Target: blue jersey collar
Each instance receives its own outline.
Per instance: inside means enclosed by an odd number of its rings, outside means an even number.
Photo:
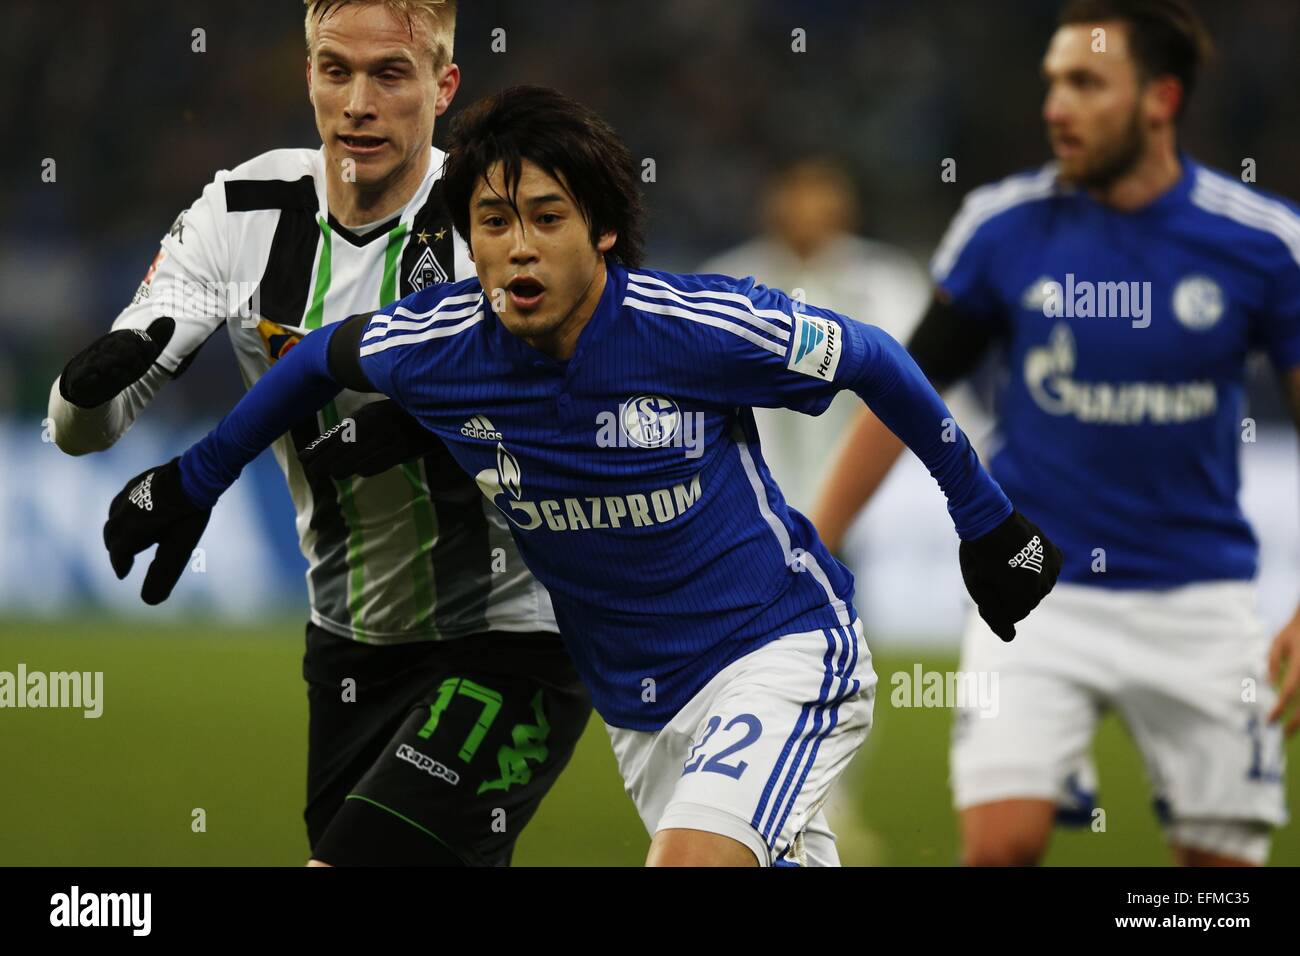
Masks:
[[[1073,194],[1081,201],[1118,216],[1161,216],[1177,210],[1187,204],[1191,192],[1195,185],[1199,166],[1185,151],[1179,150],[1177,155],[1181,169],[1180,177],[1173,186],[1145,206],[1129,211],[1121,211],[1093,199],[1084,188],[1070,186],[1067,190],[1067,194]]]

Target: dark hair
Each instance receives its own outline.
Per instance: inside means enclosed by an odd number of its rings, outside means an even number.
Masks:
[[[635,160],[615,131],[591,109],[555,90],[536,86],[516,86],[482,99],[460,113],[451,124],[443,182],[444,193],[455,229],[469,242],[470,199],[479,182],[486,182],[489,171],[498,161],[503,167],[507,198],[513,203],[525,159],[564,183],[588,223],[593,247],[604,232],[616,231],[617,239],[609,254],[627,267],[638,267],[642,262],[644,209],[638,187]]]
[[[1183,86],[1183,97],[1177,114],[1181,117],[1195,84],[1199,70],[1213,54],[1213,44],[1203,20],[1186,0],[1068,0],[1060,14],[1058,24],[1063,26],[1111,20],[1121,21],[1126,25],[1131,53],[1143,77],[1148,80],[1163,75],[1173,75]]]

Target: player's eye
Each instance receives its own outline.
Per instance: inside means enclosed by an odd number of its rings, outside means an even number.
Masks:
[[[538,222],[545,225],[549,225],[557,223],[561,221],[562,217],[559,213],[549,212],[538,215]]]
[[[500,228],[506,225],[505,218],[499,215],[494,215],[485,218],[484,225],[493,228]]]

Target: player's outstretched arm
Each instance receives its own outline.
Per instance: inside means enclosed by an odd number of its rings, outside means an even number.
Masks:
[[[344,388],[374,392],[357,359],[359,339],[368,316],[359,316],[308,334],[259,380],[237,405],[212,431],[178,458],[133,477],[112,502],[103,537],[115,572],[120,580],[130,571],[135,555],[155,544],[160,545],[146,576],[142,596],[146,603],[159,604],[168,597],[205,527],[216,500],[237,479],[245,465],[299,421],[306,410],[320,409]]]
[[[103,450],[113,445],[129,428],[166,382],[179,375],[208,337],[225,322],[230,303],[227,299],[229,250],[222,222],[225,216],[224,171],[205,188],[200,198],[173,223],[133,300],[115,319],[112,331],[99,337],[71,358],[51,387],[47,408],[55,443],[65,454],[80,455]]]
[[[837,447],[810,514],[811,519],[827,546],[837,551],[852,522],[874,495],[905,447],[868,407],[860,412]],[[936,290],[935,298],[907,345],[907,350],[930,381],[940,392],[957,383],[976,367],[993,342],[994,332],[991,323],[962,315],[942,290]]]
[[[374,476],[413,459],[432,455],[449,459],[449,453],[442,441],[391,399],[365,404],[352,415],[350,428],[335,427],[319,436],[299,452],[299,459],[310,480]]]
[[[885,426],[922,460],[948,499],[948,508],[961,541],[960,558],[964,581],[984,621],[1005,642],[1015,637],[1014,624],[1028,614],[1054,586],[1062,561],[1061,552],[1032,522],[1015,510],[1001,489],[979,461],[967,437],[957,425],[945,403],[908,351],[881,329],[849,320],[844,322],[846,353],[851,356],[841,386],[855,390]]]
[[[48,403],[48,416],[52,424],[55,444],[66,454],[77,456],[107,449],[125,432],[171,376],[157,361],[173,336],[176,324],[171,317],[160,317],[143,329],[128,328],[118,329],[96,339],[72,358],[52,385]]]

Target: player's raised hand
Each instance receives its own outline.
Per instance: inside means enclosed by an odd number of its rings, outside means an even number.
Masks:
[[[147,330],[123,329],[111,332],[97,339],[71,359],[59,378],[59,392],[66,401],[81,408],[94,408],[110,400],[146,373],[157,359],[173,335],[176,323],[169,317],[162,317],[151,323]]]
[[[961,543],[959,551],[961,570],[968,590],[985,622],[1004,641],[1011,641],[1015,635],[1015,623],[1027,616],[1052,589],[1062,566],[1062,553],[1039,528],[1018,512],[1014,512],[1001,525],[982,537]]]
[[[327,477],[337,479],[354,476],[373,477],[404,462],[441,450],[445,455],[445,447],[437,437],[390,399],[368,404],[313,441],[298,453],[309,479],[316,480]]]
[[[208,522],[211,511],[193,505],[185,494],[180,481],[179,458],[155,467],[133,477],[112,501],[103,535],[113,568],[118,578],[123,579],[132,567],[135,555],[156,543],[159,547],[147,571],[141,594],[146,604],[156,605],[167,599],[185,568]]]

